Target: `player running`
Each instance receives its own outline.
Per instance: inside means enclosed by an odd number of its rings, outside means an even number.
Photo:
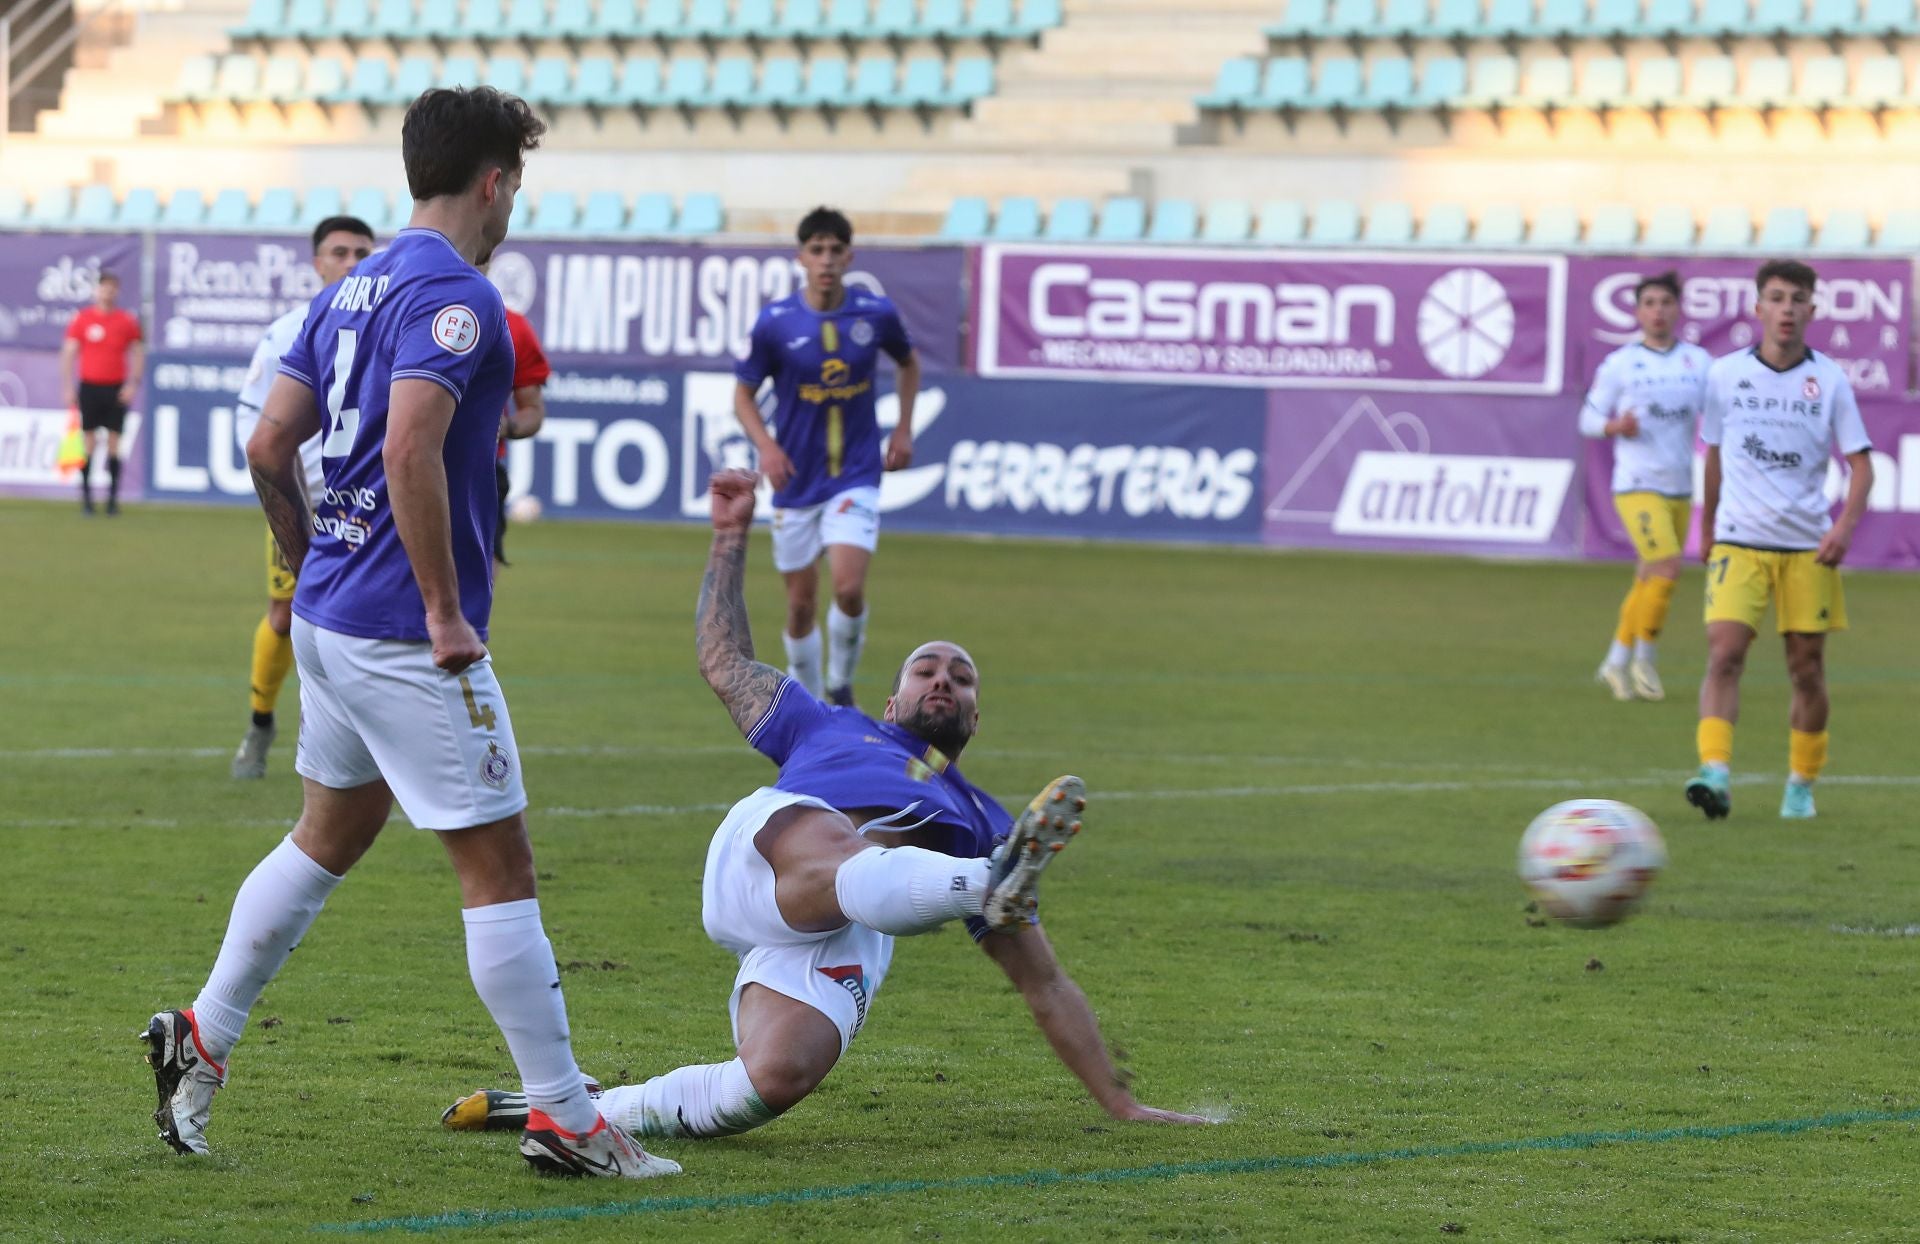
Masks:
[[[959,918],[1019,990],[1053,1049],[1112,1117],[1127,1120],[1204,1124],[1205,1119],[1147,1107],[1134,1100],[1113,1068],[1086,998],[1059,965],[1034,913],[1039,872],[1079,828],[1085,793],[1077,777],[1057,777],[1016,819],[966,779],[954,763],[977,728],[978,675],[969,654],[950,642],[923,643],[903,663],[880,721],[815,700],[794,680],[755,660],[742,584],[756,480],[749,472],[722,472],[712,482],[714,540],[697,612],[700,669],[751,745],[781,766],[778,779],[734,805],[710,843],[703,879],[703,923],[711,938],[741,958],[730,1001],[737,1056],[724,1064],[688,1066],[602,1094],[599,1107],[609,1119],[639,1136],[712,1137],[750,1131],[788,1110],[818,1087],[860,1030],[889,967],[894,939]],[[483,1089],[449,1107],[442,1122],[457,1130],[520,1128],[528,1110],[524,1094]]]
[[[1642,337],[1614,351],[1601,363],[1579,417],[1582,435],[1614,440],[1614,503],[1639,556],[1635,579],[1621,607],[1615,637],[1596,675],[1618,700],[1665,698],[1656,667],[1657,641],[1666,620],[1687,537],[1691,509],[1693,444],[1711,357],[1701,346],[1676,340],[1680,285],[1674,272],[1641,279],[1635,287],[1635,315]]]
[[[1701,436],[1707,445],[1702,529],[1711,532],[1705,595],[1708,666],[1700,693],[1699,772],[1685,787],[1686,798],[1713,820],[1730,812],[1729,770],[1744,660],[1772,600],[1792,688],[1788,777],[1779,814],[1787,819],[1815,816],[1812,786],[1827,761],[1829,705],[1824,672],[1825,635],[1848,625],[1839,568],[1866,506],[1873,479],[1869,441],[1850,383],[1835,361],[1807,347],[1804,336],[1812,315],[1817,274],[1803,262],[1771,261],[1756,276],[1759,345],[1716,360],[1710,371]],[[1824,491],[1829,459],[1837,448],[1851,469],[1845,505],[1836,521]]]
[[[541,921],[514,730],[484,642],[492,598],[493,451],[514,368],[499,293],[475,268],[504,239],[524,160],[546,128],[521,99],[483,87],[425,91],[404,116],[401,142],[414,213],[389,246],[315,299],[307,324],[284,357],[247,455],[257,489],[288,564],[300,567],[292,633],[303,686],[302,726],[295,766],[304,779],[304,808],[294,829],[242,883],[213,972],[190,1009],[158,1012],[144,1032],[160,1100],[153,1118],[175,1151],[205,1154],[209,1109],[251,1008],[346,873],[374,843],[396,798],[414,827],[436,831],[460,881],[470,978],[504,1036],[532,1103],[519,1149],[536,1169],[553,1173],[638,1178],[680,1169],[647,1154],[599,1114],[574,1059],[555,960]],[[312,514],[295,465],[300,445],[320,430],[325,483]]]
[[[270,526],[265,529],[268,607],[253,636],[250,689],[252,719],[232,761],[231,772],[234,779],[264,778],[268,752],[277,734],[274,713],[279,693],[292,666],[291,607],[298,571],[284,559]],[[249,443],[284,356],[305,323],[310,308],[302,304],[275,320],[258,344],[237,402],[236,433],[242,449]],[[373,251],[373,229],[356,217],[336,216],[321,220],[312,233],[312,262],[324,288],[340,280]],[[308,504],[324,490],[319,438],[317,434],[299,447]]]
[[[823,694],[822,642],[817,628],[818,562],[824,546],[832,579],[824,695],[839,706],[853,705],[852,687],[868,628],[864,584],[879,530],[879,487],[882,474],[912,465],[912,414],[920,383],[920,365],[900,316],[888,298],[844,283],[852,258],[852,225],[842,213],[821,206],[798,224],[798,261],[806,277],[802,291],[763,308],[752,332],[749,352],[736,365],[735,410],[773,490],[773,559],[786,584],[788,605],[784,636],[789,674],[817,698]],[[881,352],[896,363],[899,422],[882,447],[875,409],[875,372]],[[773,431],[763,419],[755,395],[770,378],[774,396]]]

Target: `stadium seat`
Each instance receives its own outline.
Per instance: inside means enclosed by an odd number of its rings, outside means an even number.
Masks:
[[[1866,0],[1859,27],[1859,33],[1884,40],[1920,36],[1920,12],[1910,0]]]
[[[1416,241],[1418,245],[1432,247],[1461,247],[1469,243],[1470,223],[1465,208],[1459,204],[1443,203],[1430,206],[1422,217]]]
[[[370,106],[387,102],[393,91],[390,69],[386,61],[378,59],[360,59],[355,61],[349,80],[337,98],[337,102],[352,102]]]
[[[800,102],[805,105],[832,108],[845,107],[850,99],[849,65],[845,60],[835,57],[814,58],[808,63],[806,83]]]
[[[173,94],[174,98],[188,103],[201,103],[213,98],[217,75],[217,60],[211,56],[198,55],[185,58],[181,64]]]
[[[798,42],[818,38],[826,20],[823,0],[784,0],[774,32]]]
[[[1345,200],[1323,200],[1315,205],[1305,241],[1318,245],[1349,245],[1357,240],[1360,230],[1360,216],[1356,204]]]
[[[1903,62],[1897,56],[1875,56],[1862,59],[1855,69],[1847,102],[1850,106],[1876,111],[1906,98],[1906,74]]]
[[[1222,63],[1217,71],[1213,89],[1196,100],[1201,108],[1224,109],[1243,107],[1253,102],[1258,92],[1261,68],[1259,62],[1252,58],[1232,58]]]
[[[385,99],[371,101],[404,108],[420,95],[435,86],[435,70],[431,60],[422,56],[409,56],[400,61]]]
[[[1586,0],[1541,0],[1541,5],[1533,33],[1538,37],[1577,36],[1587,34],[1588,12]]]
[[[614,101],[618,93],[616,67],[610,57],[588,56],[580,59],[575,65],[573,83],[557,101],[571,106],[600,107]]]
[[[345,214],[359,218],[378,232],[389,229],[392,213],[389,197],[386,192],[373,188],[363,188],[353,192],[346,205]]]
[[[826,16],[815,33],[849,39],[858,39],[871,28],[871,17],[868,0],[829,0]]]
[[[958,105],[963,107],[982,97],[992,94],[995,88],[995,64],[991,58],[982,56],[960,58],[954,62],[952,68],[952,81],[949,90],[950,98]]]
[[[578,206],[571,191],[556,189],[550,189],[541,195],[528,228],[530,232],[540,234],[564,235],[575,233],[579,218]]]
[[[298,224],[300,228],[310,229],[326,218],[343,214],[344,210],[341,193],[336,187],[317,187],[309,191],[302,202]]]
[[[1865,253],[1871,248],[1870,229],[1866,212],[1858,209],[1832,209],[1825,215],[1811,250],[1822,253]]]
[[[1460,107],[1491,111],[1497,110],[1512,101],[1519,92],[1519,66],[1515,58],[1510,56],[1486,56],[1475,59],[1471,67],[1471,77],[1467,88],[1459,102]]]
[[[523,96],[528,94],[526,62],[518,56],[507,54],[490,56],[482,68],[482,82],[506,93]],[[397,80],[397,86],[402,84]]]
[[[778,28],[776,0],[738,0],[731,17],[724,25],[723,37],[746,40],[762,38],[769,32]]]
[[[1330,26],[1329,0],[1288,0],[1282,19],[1266,27],[1266,33],[1271,38],[1279,40],[1304,40],[1317,39]]]
[[[513,38],[536,39],[549,32],[549,16],[545,0],[512,0],[499,33]]]
[[[1589,248],[1620,251],[1631,249],[1639,239],[1640,229],[1638,218],[1632,206],[1624,204],[1599,204],[1594,207],[1586,229],[1585,243]]]
[[[626,233],[635,236],[660,237],[672,233],[674,207],[671,195],[661,192],[651,192],[637,196],[626,224]]]
[[[590,192],[581,212],[577,228],[580,233],[596,235],[612,235],[620,233],[625,225],[628,212],[624,197],[619,192],[604,190]]]
[[[1126,196],[1108,199],[1102,206],[1094,236],[1096,240],[1106,242],[1134,242],[1142,239],[1146,224],[1146,210],[1144,202],[1136,197]]]
[[[1062,0],[1021,0],[1018,17],[1013,28],[1013,34],[1022,37],[1034,37],[1045,31],[1061,25],[1063,18]]]
[[[1843,56],[1811,56],[1802,63],[1798,85],[1794,93],[1798,102],[1810,108],[1823,109],[1844,103],[1848,98],[1848,66]]]
[[[1571,102],[1577,106],[1597,111],[1619,106],[1630,98],[1628,70],[1625,59],[1615,56],[1603,56],[1587,59],[1581,71],[1577,89],[1572,93]]]
[[[680,37],[692,36],[704,38],[715,38],[724,34],[729,27],[727,0],[689,0],[684,21],[678,32]]]
[[[314,40],[328,36],[331,32],[331,26],[328,0],[289,0],[282,27],[277,33],[282,37],[304,40]]]
[[[1835,38],[1859,31],[1861,24],[1860,0],[1812,0],[1810,11],[1795,29],[1794,33],[1817,38]]]
[[[505,22],[505,14],[501,0],[466,0],[461,23],[465,35],[484,46],[498,39]]]
[[[622,63],[619,81],[609,102],[620,106],[631,107],[651,105],[660,101],[662,90],[661,66],[659,61],[651,57],[629,57]]]
[[[1029,241],[1038,238],[1040,233],[1040,209],[1037,199],[1029,196],[1013,196],[1002,200],[995,215],[990,237],[1003,241]]]
[[[1685,33],[1706,38],[1717,38],[1740,33],[1748,29],[1751,18],[1749,0],[1702,0],[1699,13]]]
[[[1376,204],[1367,214],[1361,241],[1368,245],[1391,246],[1410,246],[1414,239],[1414,220],[1411,207],[1403,202],[1394,201]]]
[[[1536,210],[1526,237],[1526,244],[1531,247],[1559,250],[1573,249],[1578,245],[1581,234],[1581,224],[1577,209],[1570,205],[1550,205]]]
[[[293,190],[286,187],[270,187],[262,192],[254,210],[251,222],[255,227],[267,229],[289,229],[295,225],[298,214],[298,203]]]
[[[781,108],[793,106],[804,94],[804,71],[801,63],[795,56],[771,57],[761,63],[759,82],[753,96],[754,102],[760,106]]]
[[[56,185],[38,193],[26,218],[28,224],[41,227],[64,226],[69,222],[74,210],[73,194],[70,188]]]
[[[1641,61],[1635,74],[1629,98],[1630,103],[1649,110],[1657,110],[1677,105],[1683,97],[1683,71],[1681,62],[1677,58],[1661,57]]]
[[[965,19],[954,32],[955,36],[991,41],[1018,37],[1018,25],[1013,0],[971,0]]]
[[[257,97],[278,106],[284,106],[297,100],[310,97],[310,93],[304,86],[305,61],[294,57],[274,56],[268,60],[261,78]]]
[[[1384,0],[1375,28],[1374,37],[1385,39],[1412,39],[1434,36],[1429,0]]]
[[[414,37],[418,28],[418,21],[413,0],[380,0],[365,33],[374,37],[398,42]]]
[[[257,101],[260,97],[260,63],[249,55],[230,54],[221,58],[213,96],[238,104]]]
[[[1911,253],[1920,252],[1920,209],[1903,208],[1888,211],[1883,218],[1880,228],[1874,240],[1874,249],[1881,252]]]
[[[898,65],[893,57],[884,55],[863,56],[857,63],[848,97],[849,103],[874,107],[886,107],[899,106],[896,81]]]
[[[1198,234],[1198,214],[1194,202],[1186,199],[1162,199],[1155,204],[1151,224],[1146,235],[1149,241],[1161,243],[1186,243],[1194,241]],[[1107,212],[1111,215],[1113,204],[1110,200]]]
[[[482,83],[481,73],[477,59],[466,55],[447,56],[442,62],[436,85],[443,87],[472,87]]]
[[[1461,40],[1477,35],[1488,26],[1479,0],[1436,0],[1425,36],[1438,39]]]
[[[1475,223],[1473,238],[1475,245],[1486,248],[1507,248],[1523,245],[1526,229],[1525,220],[1520,209],[1513,205],[1494,205],[1483,209]]]
[[[9,228],[21,226],[25,223],[28,209],[28,203],[25,195],[19,187],[11,185],[0,185],[0,228]]]
[[[1679,205],[1666,205],[1655,208],[1649,215],[1641,243],[1648,250],[1658,252],[1689,251],[1695,246],[1696,224],[1692,209]]]
[[[1376,59],[1367,72],[1365,87],[1356,102],[1362,107],[1377,110],[1403,109],[1411,105],[1415,95],[1413,63],[1407,57],[1393,56]]]
[[[1092,205],[1088,200],[1076,197],[1057,200],[1048,214],[1042,237],[1047,241],[1079,242],[1089,240],[1093,233],[1094,213]]]
[[[1413,107],[1425,109],[1444,109],[1454,107],[1466,92],[1467,70],[1466,61],[1456,57],[1438,57],[1428,61],[1419,78],[1419,84],[1411,101]]]
[[[1812,232],[1808,214],[1805,209],[1796,207],[1773,207],[1765,216],[1757,242],[1759,248],[1766,251],[1799,253],[1808,249],[1812,243]]]
[[[115,223],[121,227],[134,228],[151,228],[159,223],[161,211],[157,193],[149,187],[135,187],[128,190],[121,200],[115,218]]]
[[[1481,37],[1495,39],[1520,39],[1537,35],[1542,30],[1534,10],[1534,0],[1490,0],[1485,18],[1476,33]]]
[[[204,224],[211,228],[237,229],[247,227],[254,212],[247,191],[235,188],[227,188],[218,192],[207,212]]]
[[[1725,56],[1711,56],[1694,59],[1689,66],[1685,86],[1680,102],[1698,109],[1707,110],[1738,103],[1737,66],[1733,58]]]
[[[946,69],[944,61],[936,56],[917,56],[906,62],[903,68],[899,97],[905,104],[915,107],[942,107],[950,102],[946,81]]]
[[[708,102],[725,107],[751,107],[756,100],[755,65],[751,58],[744,56],[726,56],[714,62],[712,80],[708,90]]]
[[[1755,0],[1747,29],[1749,33],[1775,37],[1782,37],[1796,32],[1806,22],[1806,0]]]
[[[1666,41],[1676,40],[1695,28],[1696,23],[1695,0],[1648,0],[1641,28],[1648,37]]]
[[[422,0],[416,20],[415,33],[418,37],[442,41],[460,37],[463,33],[457,0]]]
[[[1566,57],[1554,56],[1534,59],[1525,68],[1517,102],[1529,107],[1546,110],[1565,106],[1573,102],[1575,97],[1572,61]]]
[[[1582,32],[1589,37],[1614,40],[1646,36],[1648,32],[1641,10],[1641,0],[1594,0],[1586,17]]]
[[[976,196],[965,196],[954,200],[950,205],[941,225],[938,236],[943,240],[968,241],[983,238],[988,234],[990,222],[989,208],[986,199]]]
[[[285,0],[251,0],[246,17],[237,25],[229,30],[229,37],[237,43],[253,40],[264,40],[276,37],[286,28],[286,9]]]
[[[1322,60],[1312,88],[1304,102],[1309,107],[1334,110],[1352,109],[1360,102],[1362,94],[1362,72],[1360,60],[1350,57],[1333,57]]]
[[[162,226],[172,228],[197,228],[203,224],[206,212],[206,205],[200,190],[182,187],[173,191],[168,200],[160,222]]]
[[[874,0],[871,14],[862,33],[868,38],[900,40],[918,37],[920,23],[917,0]]]
[[[1743,206],[1725,205],[1710,210],[1699,238],[1699,248],[1704,251],[1744,250],[1752,246],[1753,238],[1753,223],[1749,209]]]
[[[306,67],[306,77],[302,92],[303,98],[329,104],[342,101],[348,83],[347,72],[341,61],[333,57],[321,57],[308,60]]]
[[[91,184],[81,188],[69,220],[73,226],[87,228],[104,227],[113,225],[116,205],[111,187],[99,184]]]
[[[569,60],[558,57],[542,56],[534,62],[527,82],[526,97],[530,102],[557,105],[570,102],[572,98],[571,65]]]
[[[1310,74],[1308,61],[1301,57],[1282,57],[1269,60],[1265,66],[1258,101],[1262,107],[1279,109],[1299,107],[1309,96]]]
[[[533,197],[525,193],[516,195],[509,217],[509,235],[526,235],[531,225]]]
[[[1762,110],[1786,106],[1797,101],[1793,83],[1793,65],[1786,57],[1766,56],[1749,59],[1745,65],[1745,76],[1741,86],[1740,103]]]
[[[1252,231],[1253,217],[1251,206],[1246,200],[1229,199],[1209,201],[1199,239],[1211,243],[1242,243],[1247,241]]]
[[[678,56],[668,64],[665,83],[659,94],[659,102],[689,107],[702,106],[709,102],[707,78],[708,60],[699,56]]]
[[[1254,235],[1255,242],[1284,246],[1299,245],[1306,237],[1306,211],[1300,203],[1292,201],[1269,201],[1262,204]]]
[[[1379,12],[1376,0],[1333,0],[1325,26],[1318,33],[1319,38],[1364,38],[1372,36],[1378,28]]]
[[[722,207],[718,196],[710,193],[694,193],[686,196],[682,201],[675,231],[683,235],[701,235],[719,233],[724,224]]]
[[[548,28],[548,35],[572,42],[576,42],[597,36],[600,32],[590,0],[555,0]]]

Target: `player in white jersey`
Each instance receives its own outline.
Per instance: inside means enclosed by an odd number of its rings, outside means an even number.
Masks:
[[[1789,818],[1812,817],[1812,785],[1827,761],[1829,707],[1824,672],[1825,635],[1848,625],[1839,568],[1865,508],[1872,484],[1871,447],[1850,383],[1835,361],[1808,348],[1803,339],[1813,311],[1816,274],[1797,261],[1771,261],[1756,274],[1760,344],[1717,360],[1710,371],[1701,437],[1707,445],[1702,528],[1711,533],[1704,609],[1710,660],[1700,693],[1699,772],[1685,787],[1687,799],[1714,820],[1730,811],[1729,772],[1745,655],[1772,601],[1792,689],[1788,778],[1779,814]],[[1824,486],[1834,451],[1844,455],[1851,472],[1843,512],[1834,520]]]
[[[265,776],[267,754],[276,736],[274,713],[278,695],[292,667],[291,609],[298,569],[287,564],[269,527],[266,532],[267,610],[254,632],[250,684],[252,720],[233,758],[231,772],[234,779],[257,779]],[[236,435],[242,454],[257,425],[282,358],[306,322],[308,307],[303,303],[274,321],[258,344],[237,402]],[[350,215],[323,219],[312,232],[313,265],[324,289],[340,280],[373,251],[373,230],[363,221]],[[310,502],[323,491],[320,438],[316,435],[300,447],[301,465]]]
[[[1657,641],[1666,620],[1687,537],[1691,506],[1693,443],[1711,357],[1701,346],[1676,340],[1680,285],[1675,273],[1644,278],[1635,286],[1635,313],[1642,337],[1612,352],[1601,364],[1580,414],[1580,431],[1587,437],[1614,440],[1614,502],[1638,555],[1635,579],[1621,606],[1614,640],[1596,676],[1619,700],[1664,698],[1655,662]]]

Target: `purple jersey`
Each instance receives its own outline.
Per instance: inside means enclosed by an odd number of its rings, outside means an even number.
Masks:
[[[773,504],[785,509],[819,505],[850,488],[879,485],[882,474],[881,440],[875,412],[875,372],[881,351],[898,363],[908,358],[913,347],[897,311],[888,298],[850,285],[839,307],[827,312],[814,311],[801,292],[764,307],[754,326],[747,355],[736,363],[736,379],[756,389],[771,376],[776,403],[772,418],[774,438],[793,463],[794,473],[786,487],[773,493]]]
[[[305,326],[281,361],[280,371],[313,389],[321,405],[324,489],[315,497],[311,546],[300,571],[292,609],[315,626],[363,638],[427,641],[424,604],[392,515],[383,458],[391,384],[398,379],[422,379],[444,386],[457,402],[443,448],[454,560],[463,616],[485,639],[492,598],[492,546],[498,517],[494,462],[501,413],[510,398],[514,359],[498,290],[437,231],[410,227],[314,299]]]

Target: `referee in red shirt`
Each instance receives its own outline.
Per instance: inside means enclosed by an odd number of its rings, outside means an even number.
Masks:
[[[113,273],[102,271],[97,280],[93,305],[76,313],[65,334],[60,355],[61,376],[66,404],[79,409],[88,457],[79,474],[84,513],[95,513],[90,484],[91,466],[101,430],[107,431],[109,488],[106,514],[118,514],[118,492],[121,473],[120,439],[125,417],[143,368],[145,350],[141,326],[135,315],[116,307],[121,282]]]
[[[501,565],[508,564],[504,554],[504,533],[507,525],[505,507],[509,484],[506,462],[506,441],[530,438],[538,432],[544,420],[545,408],[542,388],[553,372],[533,327],[524,315],[509,308],[506,317],[515,356],[511,407],[504,413],[496,465],[500,510],[495,539],[494,556]]]

